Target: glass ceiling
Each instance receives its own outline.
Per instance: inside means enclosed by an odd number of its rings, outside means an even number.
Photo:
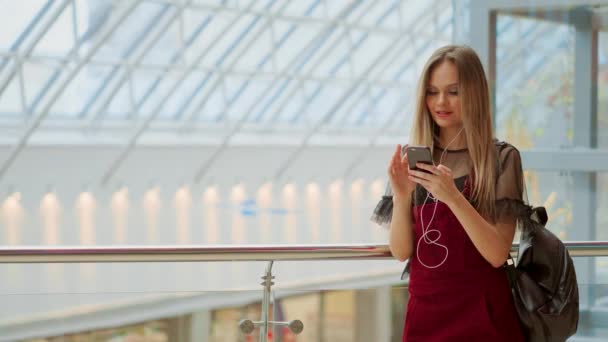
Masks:
[[[215,128],[214,133],[231,134],[241,131],[263,132],[275,128],[295,129],[311,134],[325,130],[360,131],[386,134],[407,132],[415,85],[422,64],[434,49],[452,41],[453,0],[423,1],[384,0],[380,1],[276,0],[226,1],[114,0],[30,0],[26,1],[3,1],[0,16],[4,32],[0,37],[0,130],[16,132],[15,139],[23,138],[23,134],[60,128],[110,134],[116,127],[131,129],[134,137],[156,129],[194,135],[206,128]]]
[[[415,87],[421,67],[433,50],[452,41],[455,21],[454,13],[462,13],[469,1],[435,0],[431,1],[397,0],[366,1],[326,0],[232,0],[41,0],[13,1],[3,0],[0,16],[4,33],[0,37],[0,128],[3,143],[27,142],[31,135],[60,131],[84,136],[111,137],[117,141],[134,142],[152,132],[169,132],[176,139],[213,135],[227,138],[240,133],[293,135],[293,140],[300,141],[317,133],[349,133],[375,138],[387,135],[408,135]],[[557,61],[573,47],[568,29],[538,20],[501,16],[497,26],[498,119],[505,117],[514,91],[549,65],[547,53],[521,54],[521,42],[554,52],[548,58]],[[517,63],[525,65],[524,69],[513,67]],[[549,94],[559,90],[548,87]],[[514,57],[526,55],[524,61]]]

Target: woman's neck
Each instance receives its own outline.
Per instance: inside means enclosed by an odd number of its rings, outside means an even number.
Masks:
[[[442,128],[439,133],[438,142],[441,147],[446,148],[450,150],[458,150],[467,148],[466,137],[461,127],[455,127],[453,128]]]

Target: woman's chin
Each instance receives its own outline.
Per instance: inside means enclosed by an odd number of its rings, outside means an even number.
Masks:
[[[435,123],[441,128],[460,127],[462,126],[462,122],[453,118],[435,118]]]

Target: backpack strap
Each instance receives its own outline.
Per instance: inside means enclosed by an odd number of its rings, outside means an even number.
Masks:
[[[510,254],[509,255],[509,256],[505,263],[504,263],[502,267],[504,268],[508,278],[509,285],[512,289],[513,288],[517,276],[516,271],[515,262]]]
[[[545,207],[540,206],[542,207],[536,207],[532,208],[530,218],[534,220],[540,224],[544,226],[547,223],[548,219],[548,215],[545,208]]]

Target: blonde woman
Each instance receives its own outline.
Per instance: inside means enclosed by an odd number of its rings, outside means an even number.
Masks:
[[[390,223],[389,247],[394,257],[401,261],[408,260],[409,286],[409,298],[402,341],[524,341],[505,271],[502,267],[508,256],[513,241],[518,219],[526,208],[523,177],[519,151],[510,144],[498,141],[494,138],[488,83],[481,63],[475,51],[468,47],[452,45],[440,48],[431,56],[424,68],[419,83],[416,107],[410,145],[428,146],[432,152],[433,165],[417,163],[418,170],[409,169],[407,148],[398,145],[389,163],[388,172],[390,181],[387,192],[374,211],[373,220],[381,224]]]

